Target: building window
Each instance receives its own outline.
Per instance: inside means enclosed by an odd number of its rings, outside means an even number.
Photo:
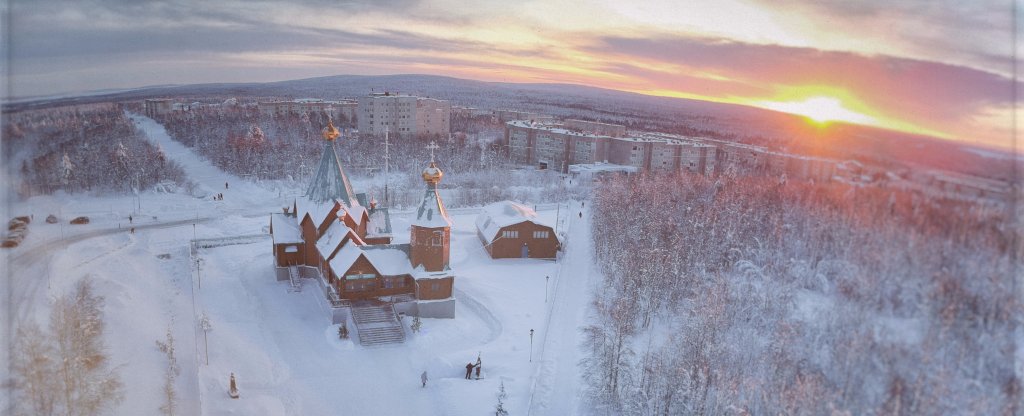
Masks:
[[[506,230],[502,232],[502,238],[510,238],[514,239],[518,238],[518,231],[514,230]]]
[[[355,280],[368,279],[372,279],[376,276],[373,274],[348,274],[350,275],[346,275],[346,280]]]
[[[436,292],[440,290],[440,283],[436,282],[432,283],[431,284],[431,291],[432,291]]]
[[[431,242],[432,246],[442,246],[444,242],[444,236],[442,231],[434,231],[432,237]]]
[[[533,234],[533,238],[536,239],[546,239],[550,236],[548,231],[534,231]]]

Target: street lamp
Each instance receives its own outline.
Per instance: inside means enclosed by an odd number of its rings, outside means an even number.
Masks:
[[[204,333],[204,345],[206,361],[206,365],[209,365],[208,345],[207,336],[208,332],[213,329],[208,316],[204,312],[200,319],[200,326]]]
[[[529,361],[532,362],[532,347],[533,341],[534,329],[530,329],[530,356]]]
[[[545,303],[547,302],[548,294],[548,282],[550,278],[550,276],[546,276],[545,285]]]

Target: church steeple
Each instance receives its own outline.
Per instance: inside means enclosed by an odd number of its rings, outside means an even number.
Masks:
[[[431,163],[422,173],[422,177],[426,184],[425,192],[416,212],[416,218],[412,221],[410,242],[411,246],[410,259],[414,267],[423,266],[426,271],[442,271],[449,268],[449,256],[450,230],[452,223],[447,214],[446,209],[437,190],[437,185],[443,176],[443,172],[438,168],[433,160],[433,150],[439,147],[432,141],[428,147],[431,151]]]
[[[315,203],[325,203],[336,199],[351,207],[358,204],[351,185],[343,169],[334,145],[335,140],[340,136],[340,132],[334,126],[330,119],[328,125],[324,128],[322,135],[325,141],[323,153],[317,170],[313,176],[305,195],[311,201]]]

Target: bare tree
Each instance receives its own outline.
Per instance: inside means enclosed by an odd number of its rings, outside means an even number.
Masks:
[[[53,339],[38,326],[33,323],[19,328],[16,336],[14,348],[14,359],[12,365],[15,378],[14,388],[18,393],[15,401],[17,414],[46,416],[55,414],[56,394],[59,390],[56,378],[57,363],[54,359]]]

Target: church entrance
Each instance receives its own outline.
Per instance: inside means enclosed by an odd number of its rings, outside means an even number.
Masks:
[[[528,258],[528,247],[526,243],[524,243],[521,248],[521,258]]]

